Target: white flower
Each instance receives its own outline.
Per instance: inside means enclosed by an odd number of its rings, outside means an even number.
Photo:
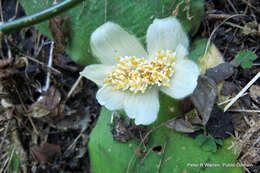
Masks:
[[[116,24],[111,22],[107,22],[95,30],[91,36],[90,43],[93,54],[98,57],[102,64],[96,64],[87,66],[80,74],[85,77],[95,82],[100,88],[97,93],[96,97],[99,103],[111,111],[115,110],[124,109],[126,113],[130,118],[135,119],[135,124],[139,125],[141,124],[146,125],[150,124],[156,120],[159,109],[159,90],[176,99],[181,99],[191,94],[196,87],[199,74],[199,68],[194,62],[186,58],[189,41],[181,25],[176,18],[172,17],[161,19],[155,19],[148,29],[146,37],[147,45],[147,53],[135,36],[131,35]]]

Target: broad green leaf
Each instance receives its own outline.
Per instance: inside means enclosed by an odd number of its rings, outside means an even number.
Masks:
[[[89,0],[85,1],[86,5],[85,8],[82,3],[72,9],[63,13],[62,16],[71,16],[69,23],[71,39],[70,43],[66,50],[72,59],[83,64],[88,64],[95,63],[96,61],[91,54],[89,44],[89,39],[92,32],[99,26],[108,21],[112,21],[119,24],[129,32],[136,35],[139,38],[144,45],[145,41],[146,30],[155,18],[161,18],[170,16],[172,12],[180,2],[184,2],[179,7],[177,18],[180,18],[183,25],[186,31],[191,33],[192,35],[196,33],[198,28],[200,25],[203,13],[203,0],[178,0],[174,1],[170,0],[130,0],[106,0],[102,1],[98,0]],[[53,5],[53,0],[46,1],[40,0],[22,0],[20,1],[28,15],[35,13],[48,7]],[[44,22],[36,26],[40,31],[51,38],[51,35],[48,26],[48,22]],[[57,1],[61,3],[61,0]]]
[[[196,145],[200,146],[204,144],[206,142],[207,138],[207,136],[203,134],[201,134],[197,136],[195,140]]]
[[[217,150],[217,145],[216,145],[214,137],[213,137],[210,135],[208,135],[206,141],[203,143],[202,148],[204,151],[212,152],[216,152]]]
[[[134,153],[135,149],[138,147],[139,143],[133,140],[129,141],[126,143],[121,143],[114,141],[109,124],[111,116],[111,112],[104,108],[103,108],[97,124],[91,134],[89,144],[90,157],[91,159],[93,173],[111,173],[109,172],[118,173],[127,172],[131,173],[140,172],[145,173],[156,172],[160,164],[160,173],[179,172],[189,172],[212,173],[226,172],[233,173],[243,173],[242,169],[238,167],[225,167],[221,164],[235,163],[236,155],[233,155],[232,150],[227,149],[231,144],[231,139],[225,140],[223,147],[222,147],[214,153],[211,152],[215,148],[210,145],[210,152],[204,150],[201,147],[197,146],[195,140],[177,132],[173,132],[167,128],[163,127],[160,128],[151,133],[148,144],[146,146],[146,152],[144,157],[137,157]],[[164,153],[157,153],[150,150],[155,146],[166,146]],[[200,164],[217,164],[217,167],[208,167],[200,166]],[[159,116],[163,117],[164,115],[162,110]],[[195,163],[195,166],[190,165]]]

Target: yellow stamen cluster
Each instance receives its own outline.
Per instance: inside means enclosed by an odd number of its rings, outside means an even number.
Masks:
[[[116,57],[119,63],[116,67],[116,69],[106,75],[104,82],[112,85],[114,90],[122,89],[123,90],[129,90],[135,93],[139,92],[143,93],[149,88],[153,86],[165,86],[170,87],[170,78],[174,72],[173,70],[175,65],[175,53],[170,50],[163,51],[165,50],[159,50],[154,60],[150,61],[143,59],[144,58],[139,59],[134,56]]]

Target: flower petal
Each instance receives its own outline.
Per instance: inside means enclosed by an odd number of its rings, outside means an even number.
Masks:
[[[96,95],[96,97],[99,103],[104,106],[108,109],[112,111],[115,110],[123,109],[124,105],[124,101],[128,95],[126,94],[128,93],[118,90],[114,91],[111,86],[104,86],[100,89],[99,89]]]
[[[169,18],[159,19],[155,19],[151,25],[149,27],[147,31],[147,46],[150,59],[151,58],[153,58],[156,54],[156,53],[159,49],[164,50],[171,50],[175,51],[178,45],[181,44],[185,47],[187,48],[189,43],[189,41],[186,34],[183,29],[179,21],[174,17],[167,17]]]
[[[193,92],[197,85],[197,80],[200,73],[199,66],[198,68],[197,64],[192,61],[185,58],[185,59],[178,60],[176,61],[176,65],[174,69],[174,73],[172,78],[170,80],[170,87],[166,87],[166,86],[160,88],[161,90],[162,91],[168,95],[176,99],[180,99],[185,97],[189,95]]]
[[[146,125],[150,124],[156,120],[158,112],[159,112],[159,105],[160,107],[159,101],[158,90],[156,89],[149,89],[151,90],[147,90],[144,94],[131,94],[125,101],[125,111],[127,115],[131,118],[135,118],[135,124],[138,125],[143,124],[141,125]]]
[[[111,72],[115,67],[111,66],[107,66],[100,64],[95,64],[87,66],[86,66],[82,72],[80,72],[80,76],[81,75],[94,82],[98,85],[101,86],[103,86],[104,83],[103,83],[107,73]]]
[[[181,44],[179,44],[176,49],[176,60],[184,58],[188,55],[188,51],[186,47],[185,47]]]
[[[90,43],[93,54],[98,57],[101,62],[108,65],[117,64],[118,62],[116,59],[117,56],[130,56],[143,57],[147,57],[147,53],[146,52],[135,36],[131,35],[123,29],[118,25],[114,23],[110,22],[107,22],[95,30],[92,34],[90,39]]]

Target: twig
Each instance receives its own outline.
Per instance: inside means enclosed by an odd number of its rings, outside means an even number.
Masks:
[[[143,143],[144,145],[144,142],[149,135],[154,131],[161,127],[165,126],[165,122],[161,123],[161,124],[157,126],[152,128],[151,130],[147,132],[143,139],[141,141],[138,146],[139,148]],[[134,158],[135,154],[133,154],[128,164],[127,170],[126,173],[129,173],[131,164]]]
[[[244,30],[244,27],[241,26],[230,22],[226,22],[224,23],[233,27],[238,28],[242,30]]]
[[[6,138],[8,130],[9,130],[9,127],[10,121],[8,121],[7,125],[6,125],[4,133],[3,138],[0,144],[0,149],[2,149],[2,147]]]
[[[48,67],[51,67],[52,66],[53,56],[54,43],[52,40],[50,50],[48,63]],[[47,91],[49,89],[50,83],[50,77],[51,73],[49,70],[47,73],[45,86],[41,89],[44,91]]]
[[[3,168],[3,170],[2,169],[0,173],[2,173],[4,170],[5,166],[7,169],[10,165],[13,158],[13,156],[15,151],[15,147],[13,147],[10,157],[7,159],[7,162],[6,161]],[[8,165],[6,166],[6,164]],[[7,164],[8,163],[8,164]]]
[[[63,152],[66,153],[74,147],[75,147],[76,142],[79,140],[83,133],[84,132],[80,132],[80,133],[74,140],[68,148],[67,146],[67,149]]]
[[[253,66],[260,66],[260,63],[253,63]]]
[[[221,14],[207,13],[207,15],[206,15],[208,19],[226,19],[232,16],[228,14]]]
[[[155,173],[159,173],[161,167],[162,161],[164,157],[163,158],[165,151],[165,149],[168,143],[168,136],[167,139],[163,147],[163,149],[161,155],[161,156],[157,170],[157,172]]]
[[[148,148],[150,149],[146,152],[145,153],[145,154],[140,162],[141,165],[142,163],[143,165],[144,161],[151,152],[153,148],[152,146],[151,148]]]
[[[40,61],[34,58],[29,56],[25,56],[25,58],[29,58],[28,59],[37,63],[41,65],[42,65],[42,66],[47,68],[47,70],[51,70],[56,73],[59,74],[61,74],[61,72],[56,69],[52,67],[48,67],[47,65]]]
[[[240,112],[253,113],[260,113],[260,110],[254,110],[240,109],[230,109],[227,111],[232,112]]]
[[[228,99],[220,103],[218,103],[218,106],[220,106],[231,101],[233,98],[229,98],[231,99]],[[248,94],[249,93],[242,93],[244,94],[240,96],[242,97]]]
[[[9,161],[9,159],[7,158],[2,167],[0,171],[0,173],[3,173],[4,170]]]
[[[214,34],[220,26],[221,26],[228,20],[234,17],[239,16],[246,16],[243,14],[237,14],[233,15],[227,18],[220,24],[215,28],[214,29],[210,35],[209,39],[208,40],[204,54],[204,56],[205,56],[208,50],[211,40],[211,38],[212,38]]]
[[[68,94],[66,98],[66,100],[69,99],[72,94],[80,82],[82,78],[82,76],[80,75],[77,80],[73,85]]]
[[[0,25],[0,38],[5,34],[7,34],[15,30],[30,26],[36,24],[53,17],[73,7],[79,3],[83,1],[84,0],[64,0],[64,1],[58,4],[43,10],[37,13],[33,14],[29,16],[26,16],[10,22],[8,22],[2,25]]]
[[[28,114],[28,118],[33,128],[36,135],[39,136],[39,131],[38,131],[36,126],[33,121],[30,114]]]
[[[80,13],[78,17],[79,20],[80,18],[81,17],[83,13],[85,8],[86,8],[86,0],[83,0],[82,7]]]
[[[229,0],[227,0],[227,1],[236,14],[238,14],[239,13],[235,7],[234,7],[233,3]]]
[[[11,18],[7,21],[12,21],[17,17],[19,6],[19,0],[17,0],[16,5],[15,11],[15,15]]]
[[[12,55],[11,51],[10,46],[6,37],[5,36],[4,40],[8,49],[7,53],[8,51],[8,58],[9,60],[12,56]],[[2,7],[2,0],[0,3],[0,10],[1,14],[0,12],[1,16],[1,22],[4,23],[4,17]]]
[[[224,109],[224,112],[228,110],[233,104],[234,103],[245,93],[243,92],[247,92],[246,91],[260,76],[260,72],[258,72],[252,80],[251,78],[251,81],[237,94],[232,100],[232,101],[227,104]]]
[[[260,10],[254,6],[249,2],[245,0],[242,0],[242,2],[246,4],[250,7],[257,11],[258,12],[260,12]]]

